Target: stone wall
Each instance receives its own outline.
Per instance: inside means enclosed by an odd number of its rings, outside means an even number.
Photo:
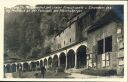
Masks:
[[[76,42],[76,23],[75,22],[73,23],[68,27],[60,34],[53,39],[53,44],[55,44],[56,48],[55,47],[56,50],[59,49],[63,48],[69,45],[71,45],[71,44]]]
[[[88,55],[90,53],[95,53],[93,49],[97,44],[98,41],[106,37],[111,36],[112,36],[112,52],[110,54],[110,63],[108,67],[109,68],[116,68],[117,66],[117,46],[118,48],[117,43],[117,33],[116,35],[117,30],[117,26],[116,22],[112,22],[106,25],[101,28],[97,29],[97,30],[90,33],[88,33],[87,46],[87,51]],[[102,54],[94,54],[92,55],[97,55],[97,63],[96,61],[97,65],[97,68],[101,68],[103,63],[102,62]]]

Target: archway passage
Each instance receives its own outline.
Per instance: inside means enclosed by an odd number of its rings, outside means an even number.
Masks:
[[[53,58],[49,57],[48,62],[48,67],[52,67],[52,59]]]
[[[10,73],[11,71],[11,67],[8,63],[6,67],[7,73]]]
[[[52,67],[54,68],[58,67],[58,56],[56,54],[53,58],[53,62]]]
[[[40,67],[43,66],[43,62],[44,61],[40,60]]]
[[[23,65],[23,71],[26,71],[24,72],[29,71],[29,65],[26,61]]]
[[[47,59],[45,57],[44,61],[44,65],[46,68],[47,64]]]
[[[36,69],[36,62],[31,62],[30,66],[31,64],[31,71],[35,71]]]
[[[22,71],[22,67],[21,63],[18,63],[17,66],[17,71]]]
[[[36,68],[39,72],[40,68],[40,62],[38,60],[36,63]]]
[[[12,72],[16,72],[16,64],[12,64],[11,69],[12,67]]]
[[[74,68],[75,64],[75,54],[74,50],[69,50],[67,54],[67,68]]]
[[[64,69],[65,69],[66,63],[66,58],[65,53],[61,53],[59,58],[60,60],[60,67]]]
[[[77,68],[80,68],[84,67],[87,63],[87,58],[86,60],[87,55],[86,54],[86,46],[82,45],[77,49]]]

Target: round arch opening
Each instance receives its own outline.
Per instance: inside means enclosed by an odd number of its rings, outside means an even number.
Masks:
[[[22,64],[20,63],[17,64],[17,69],[18,71],[22,71]]]
[[[40,68],[40,61],[37,61],[36,64],[36,68],[39,72]]]
[[[24,72],[29,71],[29,65],[26,61],[24,64],[23,62],[23,71],[26,71]]]
[[[11,71],[11,67],[8,63],[6,67],[7,73],[10,73]]]
[[[87,61],[86,48],[86,46],[85,45],[81,45],[77,50],[77,68],[83,68],[85,65],[86,67]]]
[[[54,68],[58,67],[58,56],[56,54],[53,58],[53,62],[52,67]]]
[[[52,58],[50,56],[48,59],[48,67],[52,67]]]
[[[74,49],[73,51],[72,49],[68,51],[67,56],[67,68],[74,68],[75,64],[75,54]]]
[[[66,57],[65,53],[62,52],[60,55],[59,60],[60,58],[60,67],[64,69],[65,69],[66,65]]]
[[[47,64],[47,59],[45,57],[44,61],[44,65],[46,68]]]
[[[12,72],[16,72],[16,64],[12,64],[11,69],[12,67]]]
[[[31,71],[35,71],[36,69],[36,62],[31,62]]]
[[[40,67],[43,66],[43,60],[40,60]]]

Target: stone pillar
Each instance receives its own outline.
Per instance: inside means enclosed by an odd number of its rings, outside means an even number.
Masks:
[[[66,56],[66,63],[65,68],[66,70],[68,66],[66,65],[68,65],[67,60],[68,62],[67,57],[67,53]]]
[[[75,52],[75,64],[74,68],[77,68],[77,54]]]
[[[10,73],[12,73],[12,64],[10,64]]]
[[[48,60],[47,58],[47,63],[46,67],[48,68],[49,64],[48,66]]]
[[[21,64],[22,66],[22,72],[24,68],[23,65],[23,64]]]
[[[17,64],[15,64],[16,66],[16,73],[17,71]]]
[[[51,64],[51,68],[52,68],[53,60],[52,60]]]
[[[58,67],[60,67],[60,60],[58,56]]]
[[[45,65],[44,62],[44,60],[42,60],[43,67]]]

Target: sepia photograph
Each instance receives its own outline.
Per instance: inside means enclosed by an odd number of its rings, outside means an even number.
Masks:
[[[24,4],[20,4],[12,7],[4,7],[4,69],[4,78],[36,78],[41,79],[56,78],[73,79],[78,78],[76,79],[101,78],[124,78],[124,5],[84,5],[47,5],[37,4],[33,6]]]

